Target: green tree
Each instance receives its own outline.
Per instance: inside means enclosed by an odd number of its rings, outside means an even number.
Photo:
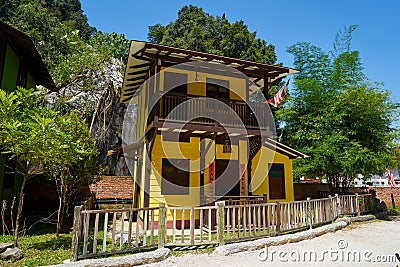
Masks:
[[[89,39],[90,36],[96,32],[96,29],[88,24],[87,17],[83,13],[81,6],[80,0],[42,0],[42,5],[53,14],[55,14],[61,22],[65,22],[71,25],[75,29],[79,30],[81,36],[85,39]]]
[[[16,171],[20,172],[23,178],[20,190],[17,212],[14,225],[14,245],[18,247],[18,238],[20,222],[23,206],[25,184],[32,177],[39,174],[45,174],[55,181],[60,201],[58,215],[57,234],[61,228],[64,212],[70,198],[80,184],[87,184],[98,171],[97,152],[94,141],[90,136],[87,126],[82,118],[75,114],[65,115],[60,115],[56,112],[43,106],[41,100],[41,96],[23,88],[18,88],[16,92],[7,93],[0,89],[0,152],[6,154],[15,160],[17,164]]]
[[[8,93],[0,89],[0,128],[1,152],[9,156],[16,161],[16,169],[23,177],[19,196],[17,213],[14,222],[14,245],[18,247],[18,238],[20,222],[22,212],[25,186],[26,182],[33,176],[43,173],[41,162],[41,155],[47,150],[48,130],[51,124],[51,119],[47,119],[55,113],[40,106],[38,97],[32,94],[32,91],[19,88],[16,92]]]
[[[13,7],[11,11],[3,6],[0,9],[0,20],[7,23],[31,37],[37,49],[47,66],[51,75],[55,81],[59,88],[77,80],[81,81],[87,79],[91,70],[96,70],[100,69],[107,63],[111,62],[111,57],[120,58],[124,58],[128,47],[128,43],[124,35],[119,35],[115,33],[110,34],[98,32],[88,25],[86,17],[82,13],[79,0],[67,1],[43,0],[9,0],[4,4],[8,7]]]
[[[83,14],[83,10],[81,8],[81,4],[79,0],[2,0],[2,2],[0,5],[0,20],[7,23],[13,20],[14,17],[20,17],[21,15],[19,12],[19,6],[23,6],[27,4],[34,4],[34,5],[46,8],[48,14],[52,16],[57,18],[59,21],[69,25],[75,29],[79,30],[81,35],[84,39],[88,39],[92,34],[96,32],[96,29],[88,24],[87,17]]]
[[[158,24],[149,27],[148,39],[150,42],[173,46],[181,48],[242,59],[269,64],[274,64],[277,58],[274,51],[275,47],[264,40],[256,37],[256,32],[250,32],[247,25],[241,20],[231,23],[226,19],[224,14],[222,17],[217,16],[215,17],[203,11],[203,9],[195,6],[190,5],[182,7],[179,11],[177,19],[165,26]]]
[[[90,137],[88,126],[80,116],[75,113],[57,117],[55,121],[55,126],[51,133],[51,146],[48,152],[49,154],[45,156],[42,163],[46,171],[46,173],[56,184],[59,200],[59,206],[57,220],[57,234],[59,234],[64,222],[64,216],[71,198],[82,186],[87,185],[93,179],[93,175],[98,174],[99,169],[97,161],[98,152],[96,148],[94,139]]]
[[[326,53],[316,46],[302,42],[289,47],[288,51],[294,55],[294,66],[301,72],[295,76],[294,87],[287,106],[278,112],[279,118],[285,122],[284,133],[284,140],[290,145],[309,155],[310,158],[296,161],[294,171],[297,178],[304,175],[322,177],[326,178],[332,191],[346,190],[357,174],[362,174],[367,177],[372,174],[383,173],[384,169],[391,165],[394,151],[393,144],[397,132],[391,127],[394,117],[397,113],[396,104],[390,101],[390,93],[382,89],[381,85],[370,81],[363,72],[363,66],[358,51],[351,50],[351,38],[355,25],[338,32],[335,40],[333,52]]]

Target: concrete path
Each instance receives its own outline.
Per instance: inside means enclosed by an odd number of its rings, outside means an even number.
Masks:
[[[381,221],[375,220],[370,222],[358,223],[354,223],[344,229],[308,240],[268,248],[262,250],[238,253],[227,256],[221,256],[214,254],[187,254],[177,257],[173,256],[161,262],[150,264],[144,266],[188,266],[193,267],[197,266],[202,267],[211,266],[226,267],[245,266],[353,266],[400,266],[400,221]]]

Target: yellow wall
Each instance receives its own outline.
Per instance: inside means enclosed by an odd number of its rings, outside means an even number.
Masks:
[[[172,206],[198,206],[200,203],[200,164],[199,141],[198,137],[190,137],[190,143],[182,142],[162,141],[161,135],[157,135],[152,152],[152,164],[153,166],[150,177],[150,190],[151,194],[150,199],[150,207],[158,206],[161,203],[166,203]],[[190,165],[189,184],[190,186],[188,195],[161,195],[161,187],[162,161],[163,158],[176,159],[190,159]]]
[[[150,207],[158,206],[161,203],[166,203],[172,206],[198,206],[200,203],[200,137],[191,137],[190,142],[182,142],[162,141],[162,135],[157,135],[152,152],[152,169],[150,177]],[[269,201],[277,201],[269,198],[268,171],[269,164],[274,163],[284,164],[286,198],[278,201],[294,201],[292,166],[292,161],[286,156],[271,150],[263,146],[252,161],[252,182],[251,187],[253,195],[262,195],[267,194]],[[162,158],[179,159],[186,159],[190,160],[190,187],[188,195],[161,195]],[[217,144],[215,149],[215,143],[210,139],[204,140],[206,148],[209,144],[209,148],[206,152],[205,157],[204,182],[204,195],[209,197],[209,165],[215,158],[222,159],[239,160],[239,166],[247,163],[247,142],[244,140],[240,140],[239,145],[232,145],[232,153],[222,153],[222,145]],[[244,195],[248,195],[248,184],[247,169],[244,173],[245,181],[245,190]],[[142,199],[139,203],[141,207],[144,204]],[[144,177],[144,163],[143,165],[142,177]],[[143,198],[143,192],[140,197]]]
[[[253,159],[252,162],[252,185],[253,195],[262,195],[267,194],[268,202],[283,201],[294,201],[293,177],[292,170],[292,160],[286,156],[282,154],[276,152],[263,146]],[[270,199],[269,196],[268,169],[268,165],[271,163],[277,163],[284,164],[285,188],[285,199]]]

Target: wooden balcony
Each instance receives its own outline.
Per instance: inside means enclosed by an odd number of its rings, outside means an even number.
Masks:
[[[274,123],[267,105],[263,103],[257,103],[253,102],[247,103],[242,101],[211,99],[192,95],[166,94],[155,104],[148,118],[148,126],[155,121],[164,123],[166,122],[184,124],[197,125],[199,130],[203,127],[207,126],[213,126],[217,125],[221,128],[240,129],[248,131],[260,131],[261,129],[268,130]]]

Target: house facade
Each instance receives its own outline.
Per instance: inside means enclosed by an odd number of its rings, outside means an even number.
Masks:
[[[10,92],[14,90],[19,86],[27,88],[34,88],[38,85],[42,85],[49,89],[55,89],[55,85],[48,71],[36,49],[31,39],[25,34],[11,27],[4,23],[0,22],[0,88],[6,91]],[[20,188],[22,182],[22,178],[15,170],[15,162],[11,160],[5,155],[0,154],[0,200],[6,200],[10,203],[14,197],[19,196]]]
[[[262,199],[269,202],[294,200],[292,168],[292,159],[307,156],[274,140],[274,123],[272,114],[267,104],[252,99],[262,86],[266,88],[264,97],[268,97],[268,86],[274,80],[296,72],[289,68],[258,63],[138,41],[132,41],[120,101],[129,105],[124,124],[124,146],[113,153],[123,153],[135,180],[133,199],[133,207],[154,207],[162,203],[171,206],[199,206],[211,203],[219,199]],[[137,114],[134,118],[128,114]]]

